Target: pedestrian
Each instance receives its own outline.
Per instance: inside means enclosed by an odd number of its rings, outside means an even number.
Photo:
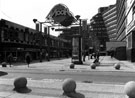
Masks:
[[[40,52],[40,62],[42,62],[42,52]]]
[[[0,53],[0,63],[2,63],[2,57]]]
[[[111,58],[115,57],[114,56],[114,51],[111,51]]]
[[[93,59],[94,53],[91,54],[91,59]]]
[[[49,56],[47,52],[46,53],[46,58],[48,62],[49,60]]]
[[[93,53],[94,58],[96,59],[96,53]]]
[[[99,59],[97,58],[92,62],[94,63],[98,63],[99,61]]]
[[[29,53],[27,53],[25,58],[26,62],[28,65],[29,68],[30,60],[31,62],[30,57]]]
[[[13,56],[11,52],[8,56],[7,60],[11,68],[11,66],[13,60]]]
[[[97,59],[99,59],[100,55],[99,51],[97,51],[96,56]]]
[[[85,62],[86,55],[86,51],[84,51],[83,56],[83,61]]]

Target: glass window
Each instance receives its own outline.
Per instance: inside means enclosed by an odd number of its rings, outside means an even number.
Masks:
[[[129,24],[132,20],[133,16],[132,18],[132,10],[130,10],[129,14],[127,16],[127,25],[129,25]]]

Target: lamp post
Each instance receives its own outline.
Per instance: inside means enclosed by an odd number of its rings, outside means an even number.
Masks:
[[[41,32],[40,37],[40,62],[42,62],[42,41],[41,39],[42,35],[41,37],[42,31],[42,24],[47,23],[52,23],[50,22],[41,22],[36,19],[33,19],[34,24],[35,23],[38,22],[40,25],[40,30],[39,31]],[[47,44],[48,48],[47,49],[48,57],[47,58],[49,62],[50,60],[50,27],[52,26],[47,26],[48,28],[46,29],[48,29],[47,33],[48,31],[47,38]]]
[[[79,19],[79,64],[83,64],[82,59],[82,35],[81,31],[82,33],[81,25],[82,19],[80,19],[80,15],[77,15],[75,16],[78,21]]]

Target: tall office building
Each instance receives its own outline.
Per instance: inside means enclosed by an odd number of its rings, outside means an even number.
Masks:
[[[95,49],[96,50],[101,49],[99,50],[105,51],[106,45],[106,41],[110,41],[109,40],[106,28],[104,22],[102,14],[108,7],[101,7],[98,9],[98,13],[95,15],[94,15],[90,21],[90,29],[91,33],[90,31],[91,34],[89,34],[93,37],[91,37],[92,41],[92,44]]]
[[[116,1],[117,11],[117,35],[116,40],[119,41],[126,41],[126,23],[125,12],[126,14],[125,5],[125,1],[127,0],[118,0]]]
[[[123,6],[124,6],[124,1],[125,1],[125,3],[126,7],[125,5],[126,11],[125,19],[126,27],[126,33],[120,35],[125,35],[124,38],[125,41],[126,39],[127,44],[126,48],[127,52],[127,59],[131,61],[131,62],[135,62],[135,0],[128,0],[123,0],[123,4],[120,5]],[[117,0],[117,2],[121,3],[120,0]]]
[[[108,36],[109,36],[109,41],[115,41],[116,39],[116,34],[117,20],[117,16],[116,5],[111,5],[107,8],[108,9],[104,11],[102,15],[103,17],[104,22],[106,27]]]

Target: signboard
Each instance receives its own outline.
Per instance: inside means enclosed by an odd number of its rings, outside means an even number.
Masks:
[[[63,4],[58,4],[54,6],[49,13],[46,18],[48,19],[46,20],[53,20],[55,24],[56,23],[62,24],[61,25],[66,27],[71,25],[74,20],[75,20],[74,17],[67,7],[68,6],[66,6]]]
[[[118,47],[125,46],[126,46],[126,42],[124,41],[112,41],[110,42],[106,42],[106,50],[109,51]]]
[[[69,9],[63,4],[58,4],[54,6],[49,13],[46,18],[48,19],[52,19],[57,23],[58,22],[59,23],[65,20],[67,16],[71,16],[70,12],[69,14]]]
[[[75,61],[79,61],[79,37],[74,37],[72,40],[72,61],[75,62]]]

